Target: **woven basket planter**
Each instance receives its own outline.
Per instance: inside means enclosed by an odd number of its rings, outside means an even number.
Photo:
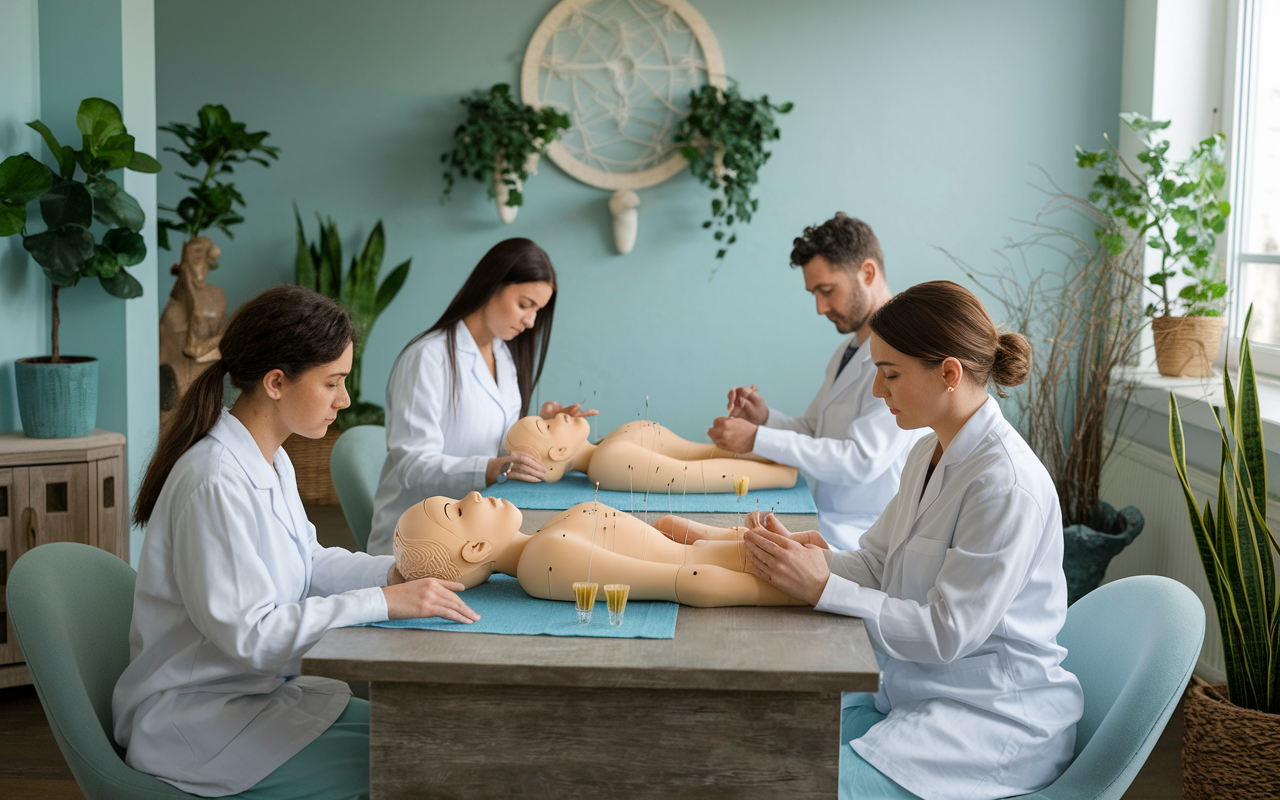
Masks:
[[[311,439],[293,434],[283,444],[296,472],[298,488],[303,503],[318,505],[338,505],[339,502],[330,472],[330,458],[334,445],[341,434],[335,425],[330,425],[325,436],[319,439]]]
[[[1210,685],[1194,676],[1184,698],[1183,777],[1183,800],[1251,800],[1280,797],[1280,716],[1238,707],[1229,702],[1227,685]]]
[[[1167,377],[1189,377],[1196,378],[1211,377],[1213,373],[1212,365],[1218,353],[1225,322],[1223,317],[1173,317],[1165,316],[1152,319],[1152,328],[1158,369],[1160,374]]]

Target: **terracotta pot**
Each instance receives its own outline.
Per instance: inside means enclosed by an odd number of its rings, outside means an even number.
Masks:
[[[1212,365],[1218,353],[1225,322],[1223,317],[1171,317],[1165,316],[1152,319],[1152,325],[1158,370],[1163,377],[1211,377],[1213,373]]]
[[[285,441],[283,446],[295,469],[299,492],[303,503],[318,505],[340,505],[331,476],[330,458],[334,445],[342,432],[332,424],[322,439],[311,439],[293,434]]]
[[[1256,800],[1260,798],[1280,797],[1280,716],[1239,707],[1229,702],[1227,685],[1211,685],[1194,677],[1184,696],[1183,778],[1182,793],[1184,800]]]

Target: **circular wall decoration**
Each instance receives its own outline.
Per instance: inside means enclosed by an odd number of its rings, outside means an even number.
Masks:
[[[707,83],[723,88],[726,81],[721,51],[704,18],[685,0],[563,0],[552,9],[534,33],[524,56],[521,87],[523,101],[537,108],[550,105],[569,113],[573,125],[548,148],[547,155],[556,165],[580,181],[602,189],[632,190],[650,187],[678,173],[688,164],[672,143],[672,133],[687,113],[689,92]]]

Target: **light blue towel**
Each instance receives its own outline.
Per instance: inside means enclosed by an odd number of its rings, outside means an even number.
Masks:
[[[590,624],[578,625],[575,605],[571,602],[536,599],[525,593],[515,578],[495,574],[489,581],[466,591],[460,595],[470,608],[481,615],[481,620],[470,625],[437,618],[398,620],[372,623],[379,627],[501,634],[667,639],[673,639],[679,604],[663,601],[629,601],[626,606],[623,625],[614,627],[608,624],[609,614],[603,597],[597,598]]]
[[[646,499],[645,492],[621,492],[600,490],[598,502],[629,513],[673,514],[690,513],[748,513],[757,509],[788,514],[817,514],[816,506],[804,480],[800,478],[793,488],[750,491],[740,499],[733,493],[682,493],[651,492]],[[492,485],[482,491],[482,495],[506,499],[518,508],[562,510],[593,499],[594,487],[583,472],[571,472],[555,483],[532,483],[514,480]]]

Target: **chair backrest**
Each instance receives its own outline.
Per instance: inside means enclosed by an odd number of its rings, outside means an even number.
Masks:
[[[82,791],[89,800],[124,798],[181,798],[190,796],[151,776],[129,769],[113,739],[112,692],[130,657],[129,637],[136,573],[127,563],[101,549],[78,543],[49,543],[25,553],[12,567],[7,588],[7,603],[17,638],[55,738]]]
[[[331,454],[330,467],[335,489],[350,530],[362,550],[366,550],[371,528],[374,499],[387,452],[385,427],[373,425],[361,425],[344,431],[335,444]]]
[[[1046,800],[1119,800],[1137,775],[1175,709],[1196,664],[1204,638],[1206,619],[1204,606],[1191,590],[1170,578],[1146,575],[1122,579],[1098,588],[1071,606],[1058,640],[1069,652],[1062,665],[1078,677],[1084,692],[1084,713],[1077,726],[1075,759],[1061,777],[1046,789],[1024,797]]]

